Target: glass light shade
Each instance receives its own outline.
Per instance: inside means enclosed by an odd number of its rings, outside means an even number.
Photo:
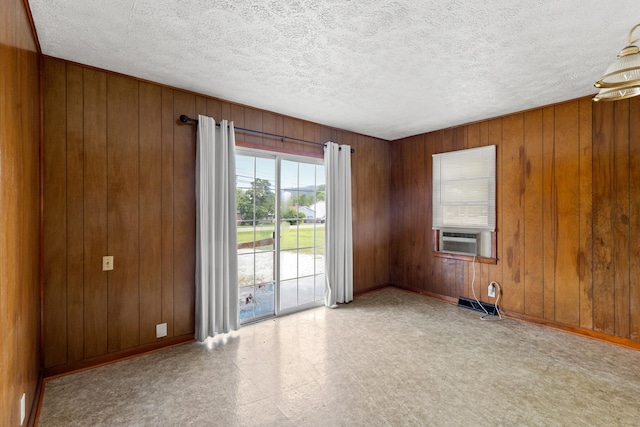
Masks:
[[[640,83],[640,54],[640,50],[636,46],[626,47],[616,60],[606,71],[604,75],[599,81],[595,83],[595,86],[599,88],[611,88],[631,85]],[[624,55],[621,54],[626,51],[632,52]]]
[[[628,98],[640,95],[640,49],[634,43],[640,41],[640,39],[632,39],[633,34],[636,29],[640,28],[640,24],[636,24],[629,33],[627,46],[619,53],[616,61],[607,69],[603,77],[593,85],[601,90],[593,99],[594,102],[601,101],[611,101]]]
[[[594,102],[603,101],[612,101],[629,98],[640,95],[640,83],[636,85],[614,88],[602,88],[599,92],[593,99]]]

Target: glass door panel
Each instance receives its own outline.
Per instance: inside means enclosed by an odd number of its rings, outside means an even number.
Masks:
[[[241,323],[259,317],[275,314],[276,271],[275,267],[275,193],[276,179],[275,168],[275,159],[236,155],[237,182],[238,252],[239,302]]]
[[[281,214],[280,225],[280,276],[282,283],[280,290],[280,309],[284,310],[307,305],[320,301],[324,298],[324,218],[325,214],[324,197],[324,165],[283,159],[280,164],[280,210]]]

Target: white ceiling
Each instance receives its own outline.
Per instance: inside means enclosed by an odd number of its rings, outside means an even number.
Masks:
[[[518,2],[510,0],[264,0],[29,0],[43,54],[49,55],[328,125],[390,140],[511,113],[596,93],[593,84],[626,44],[628,31],[640,20],[637,0],[531,0]]]

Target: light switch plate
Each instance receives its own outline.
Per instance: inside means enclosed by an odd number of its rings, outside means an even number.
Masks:
[[[20,425],[23,425],[26,415],[26,398],[25,393],[23,393],[20,400]]]
[[[167,323],[156,324],[156,338],[161,338],[167,336]]]
[[[114,257],[112,256],[104,256],[103,259],[103,271],[109,271],[113,270],[114,266]]]

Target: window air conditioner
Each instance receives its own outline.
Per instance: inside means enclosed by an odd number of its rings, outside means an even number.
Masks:
[[[440,236],[440,243],[439,247],[441,252],[457,254],[469,255],[473,256],[478,255],[479,241],[480,237],[480,233],[465,233],[445,231],[441,231]]]

